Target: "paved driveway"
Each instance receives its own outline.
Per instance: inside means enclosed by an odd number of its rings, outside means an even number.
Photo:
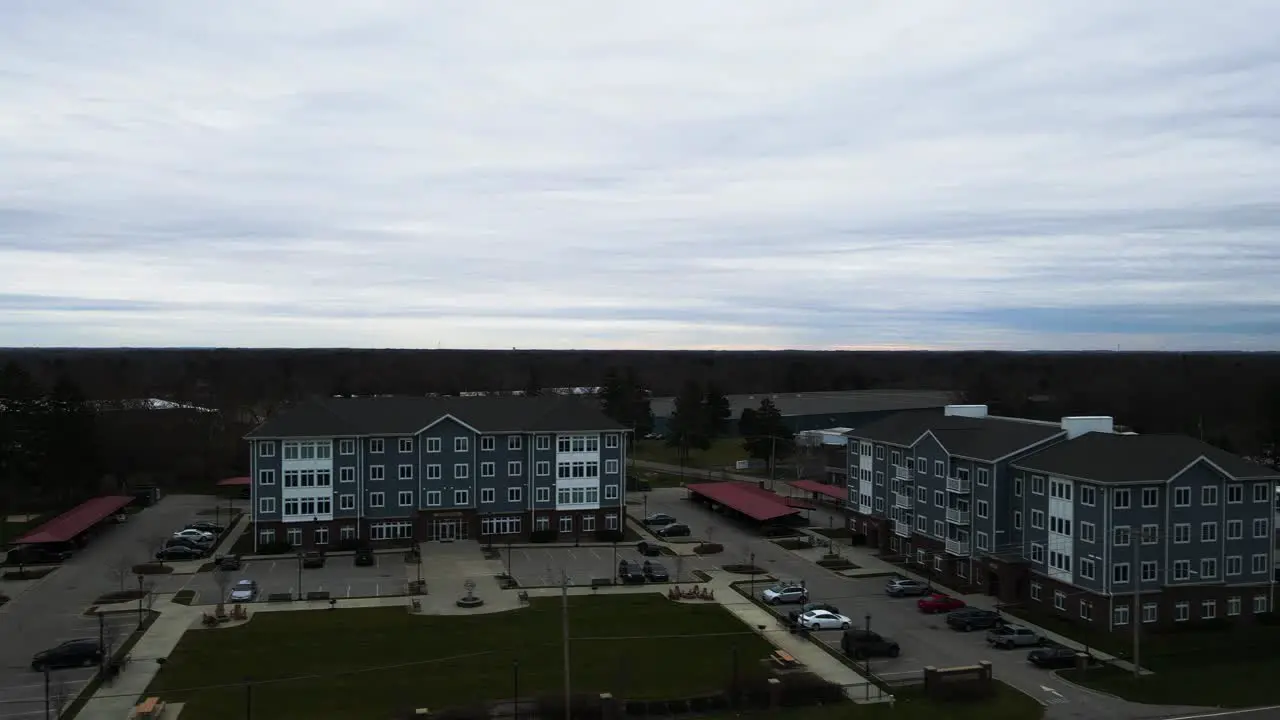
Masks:
[[[129,523],[108,526],[82,550],[53,573],[22,588],[6,583],[6,591],[15,598],[0,610],[0,706],[0,720],[36,719],[43,716],[43,678],[28,669],[32,655],[70,637],[97,636],[97,620],[81,615],[100,594],[119,589],[119,582],[110,568],[140,562],[150,555],[156,542],[196,518],[199,510],[214,506],[215,499],[208,496],[173,495],[163,498],[159,503],[131,516]],[[180,577],[152,576],[158,587],[178,587],[186,580]],[[66,674],[69,686],[81,676],[70,671],[58,671]],[[38,708],[32,705],[30,699],[39,695]],[[28,687],[39,682],[40,688]]]
[[[43,673],[33,671],[28,668],[24,671],[17,668],[6,668],[0,683],[0,695],[3,699],[0,709],[0,718],[15,720],[22,718],[44,718],[45,689]],[[57,705],[58,696],[66,698],[68,703],[95,674],[97,667],[50,670],[50,693],[54,709]],[[135,613],[103,615],[101,631],[109,647],[115,647],[137,627],[138,617]],[[94,617],[83,617],[76,619],[68,619],[63,635],[50,644],[55,645],[64,641],[83,638],[98,638],[100,633],[99,620]]]
[[[502,549],[502,561],[510,568],[510,573],[522,586],[531,587],[557,585],[563,571],[574,585],[587,585],[594,578],[616,578],[619,560],[641,563],[645,560],[662,563],[675,583],[696,583],[692,570],[715,568],[723,562],[716,557],[681,556],[677,557],[666,556],[646,558],[640,555],[633,542],[612,547],[548,548],[516,548],[509,551]]]
[[[260,591],[259,600],[264,602],[269,594],[288,594],[297,596],[300,588],[302,593],[325,591],[335,598],[368,597],[404,594],[407,576],[402,552],[375,554],[375,565],[360,567],[354,565],[354,556],[349,554],[328,557],[323,568],[302,569],[295,558],[247,560],[241,570],[228,573],[229,587],[241,579],[257,580]],[[214,572],[204,572],[192,577],[185,588],[197,592],[196,604],[216,604],[221,593]]]

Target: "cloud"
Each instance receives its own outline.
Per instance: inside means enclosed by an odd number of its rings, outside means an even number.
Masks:
[[[1272,37],[1280,9],[1267,2],[1166,4],[1159,14],[1098,1],[861,3],[663,2],[626,6],[585,2],[231,2],[205,7],[134,2],[53,0],[0,9],[0,214],[0,345],[805,348],[1280,349],[1280,99],[1280,52]]]

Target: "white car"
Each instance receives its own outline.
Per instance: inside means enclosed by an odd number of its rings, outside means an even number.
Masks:
[[[174,533],[172,537],[179,538],[184,538],[194,540],[198,542],[213,542],[214,538],[213,534],[195,529],[186,529]]]
[[[806,588],[800,585],[784,584],[772,587],[763,591],[761,595],[764,602],[772,605],[798,603],[802,604],[808,600],[808,592]]]
[[[848,629],[851,625],[851,619],[845,616],[823,610],[814,610],[800,616],[798,620],[799,625],[815,630],[838,629]]]
[[[230,595],[230,601],[235,602],[251,602],[255,600],[258,592],[258,587],[256,582],[252,580],[241,580],[234,585]]]

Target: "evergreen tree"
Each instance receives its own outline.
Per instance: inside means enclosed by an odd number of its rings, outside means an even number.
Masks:
[[[60,375],[44,404],[44,437],[46,445],[43,465],[45,469],[44,479],[46,488],[63,503],[77,502],[96,493],[99,471],[96,430],[96,413],[80,388],[68,375]]]
[[[789,456],[794,448],[794,439],[791,431],[783,419],[780,411],[770,398],[765,397],[757,409],[744,408],[739,423],[740,430],[744,437],[743,447],[751,458],[775,462],[779,459]]]
[[[687,462],[690,451],[694,449],[704,450],[710,447],[710,441],[706,434],[707,422],[704,401],[704,392],[696,381],[690,380],[683,387],[680,393],[676,398],[672,414],[668,421],[666,443],[670,447],[678,448],[681,463]]]
[[[31,376],[17,362],[9,361],[0,371],[0,516],[6,516],[12,511],[36,507],[39,493],[38,475],[40,471],[46,445],[42,432],[42,406],[40,389]],[[0,537],[0,545],[9,539]]]
[[[526,383],[523,393],[525,397],[535,397],[542,395],[542,389],[541,380],[536,367],[530,366],[528,369]]]
[[[634,368],[628,366],[622,381],[625,392],[627,411],[627,422],[634,430],[637,436],[643,436],[652,433],[655,424],[649,394]]]
[[[731,407],[729,401],[723,392],[714,383],[708,383],[704,398],[704,410],[707,422],[705,433],[708,439],[712,440],[722,437],[727,434],[728,429],[731,418]]]
[[[616,368],[611,367],[607,369],[601,385],[598,390],[597,395],[601,404],[602,412],[607,416],[623,424],[628,424],[627,392],[623,381]]]

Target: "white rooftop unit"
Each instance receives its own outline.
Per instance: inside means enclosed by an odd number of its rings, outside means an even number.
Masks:
[[[1061,428],[1066,431],[1068,440],[1078,437],[1091,432],[1114,433],[1114,419],[1109,416],[1071,416],[1061,418]]]
[[[988,417],[988,406],[984,404],[973,404],[969,405],[945,405],[944,414],[946,416],[977,418],[979,419]]]

